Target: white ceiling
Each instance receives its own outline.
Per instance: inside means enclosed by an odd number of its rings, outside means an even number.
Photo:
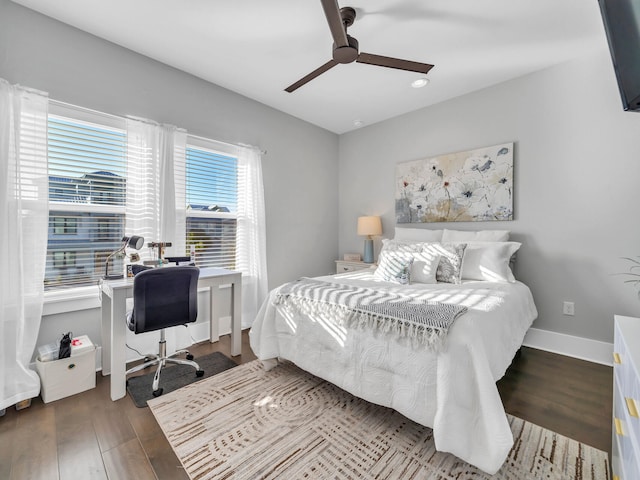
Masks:
[[[603,47],[603,29],[596,0],[343,0],[339,4],[356,8],[357,18],[349,33],[360,41],[360,51],[434,64],[428,75],[431,83],[422,89],[412,89],[409,84],[420,74],[355,63],[337,66],[292,93],[284,93],[284,88],[331,59],[331,35],[319,0],[55,0],[13,0],[20,4],[95,35],[337,133],[344,133],[355,128],[354,121],[359,120],[368,125],[550,66]]]

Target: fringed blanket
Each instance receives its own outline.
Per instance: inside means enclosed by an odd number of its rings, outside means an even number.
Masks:
[[[309,315],[331,315],[337,324],[345,327],[368,328],[381,332],[417,340],[421,343],[438,350],[445,338],[449,328],[456,319],[467,311],[467,307],[444,303],[418,300],[392,293],[360,287],[339,284],[304,278],[284,285],[279,290],[276,297],[276,303]]]

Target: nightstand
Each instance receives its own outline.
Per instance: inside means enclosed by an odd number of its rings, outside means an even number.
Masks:
[[[367,263],[360,261],[352,261],[336,260],[336,273],[342,273],[351,272],[355,271],[368,269],[377,264],[373,263]]]

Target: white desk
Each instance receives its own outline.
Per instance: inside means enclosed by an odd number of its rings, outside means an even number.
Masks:
[[[102,338],[102,372],[103,376],[110,374],[111,399],[114,401],[125,396],[126,392],[126,345],[126,299],[133,296],[133,279],[104,281],[102,285],[102,320],[101,324]],[[208,287],[210,291],[210,339],[212,343],[219,340],[219,326],[220,286],[230,284],[232,297],[231,308],[231,355],[236,356],[241,354],[241,272],[218,268],[209,267],[200,269],[198,288]]]

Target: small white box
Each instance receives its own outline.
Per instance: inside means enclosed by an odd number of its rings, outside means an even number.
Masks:
[[[58,359],[59,349],[59,343],[54,342],[38,347],[38,357],[42,362],[46,362]]]
[[[94,350],[95,348],[93,344],[87,335],[83,335],[81,336],[73,338],[71,344],[71,356],[73,357],[90,350]]]
[[[45,404],[62,398],[76,394],[95,387],[96,383],[96,356],[95,345],[92,348],[74,356],[62,359],[42,362],[39,357],[36,360],[36,368],[41,380],[41,395]]]
[[[361,261],[361,258],[360,254],[354,253],[345,253],[343,259],[344,257],[344,261],[357,262]]]

